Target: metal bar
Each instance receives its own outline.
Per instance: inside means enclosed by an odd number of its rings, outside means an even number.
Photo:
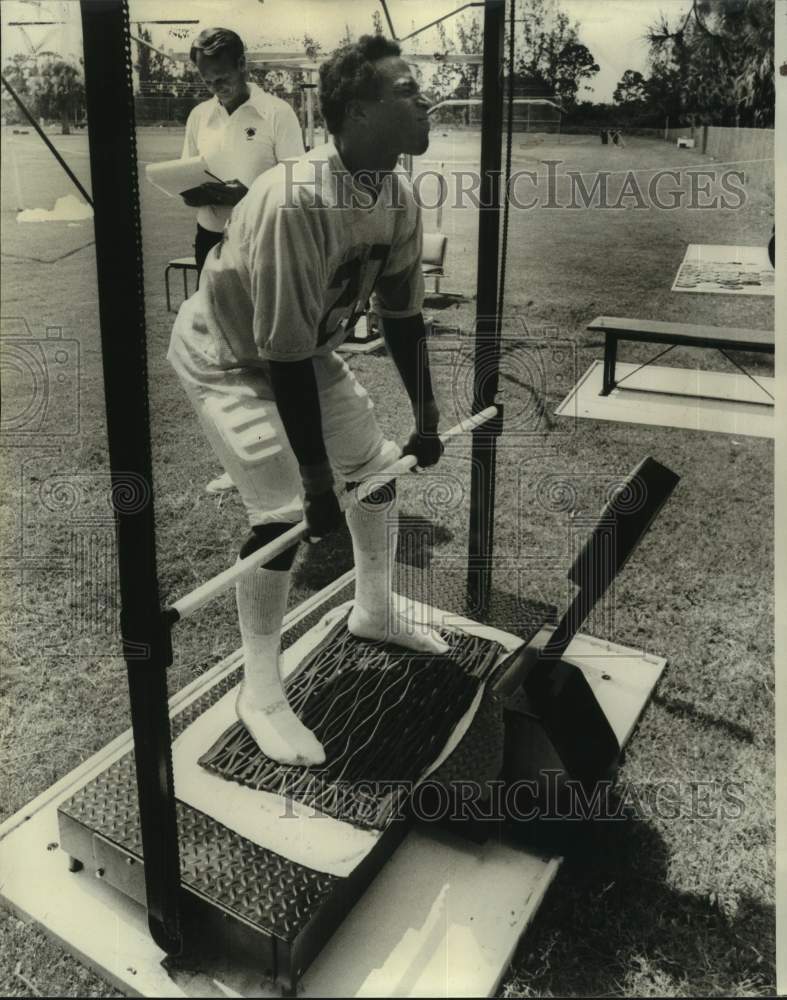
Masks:
[[[595,603],[594,596],[588,588],[582,588],[575,594],[569,607],[559,622],[550,638],[539,653],[542,660],[559,659],[563,654],[593,609]]]
[[[641,364],[635,369],[618,380],[615,379],[616,362],[618,337],[614,337],[614,350],[611,355],[609,376],[610,382],[609,387],[609,391],[618,386],[623,382],[644,368],[654,363],[662,357],[673,350],[677,345],[671,345],[663,350],[647,361]],[[607,392],[602,392],[602,395],[607,395]]]
[[[482,98],[481,176],[478,251],[476,331],[473,410],[477,412],[494,402],[498,389],[500,344],[500,317],[497,312],[498,294],[501,145],[503,110],[502,66],[505,24],[505,0],[487,0],[485,5]],[[488,606],[491,583],[491,560],[493,541],[493,505],[496,458],[496,439],[492,436],[474,435],[471,480],[471,499],[468,560],[468,604],[482,620]]]
[[[666,354],[675,350],[678,344],[671,344],[662,351],[645,361],[631,372],[619,379],[615,380],[615,367],[617,363],[618,337],[615,337],[615,349],[612,354],[610,364],[610,391],[627,379],[651,365],[655,363]],[[605,392],[602,392],[602,397],[609,394]]]
[[[260,566],[264,565],[305,537],[307,533],[306,522],[301,521],[270,543],[226,569],[172,604],[166,611],[166,616],[172,622],[188,617],[225,591],[241,578]],[[343,498],[345,508],[348,503],[359,501],[394,477],[411,471],[417,463],[415,456],[408,454],[384,470],[367,479],[354,490],[346,492]],[[492,406],[479,413],[464,419],[439,436],[445,445],[453,438],[479,427],[497,416],[499,408]]]
[[[314,149],[314,126],[315,122],[314,109],[314,93],[313,74],[309,71],[309,82],[310,86],[305,90],[306,102],[306,127],[307,141],[306,146],[308,150]]]
[[[449,98],[432,105],[427,111],[427,115],[431,115],[436,111],[444,107],[471,106],[482,105],[483,101],[482,98]],[[545,99],[515,98],[510,102],[516,105],[525,105],[529,108],[532,105],[558,107],[555,103]]]
[[[4,75],[1,76],[2,82],[27,119],[47,146],[58,162],[91,207],[93,207],[92,199],[60,154],[43,131],[8,81]]]
[[[380,0],[387,22],[388,22],[389,30],[393,39],[397,39],[397,37],[390,14],[388,8],[386,0]]]
[[[759,388],[772,400],[774,400],[774,396],[758,382],[756,378],[752,375],[741,365],[736,361],[722,348],[717,348],[727,360],[736,367]]]
[[[121,603],[121,626],[130,694],[149,927],[156,944],[170,954],[181,950],[180,873],[165,670],[171,661],[170,636],[159,605],[154,523],[140,220],[130,52],[126,0],[81,0],[85,63],[85,83],[91,170],[95,201],[96,262],[110,466],[114,489],[128,490],[129,480],[137,489],[135,500],[115,507]]]
[[[555,631],[534,662],[528,663],[522,686],[570,777],[579,779],[588,788],[614,768],[620,749],[617,738],[589,683],[579,668],[561,659],[584,622],[624,565],[677,485],[679,476],[651,458],[645,458],[635,469],[604,509],[568,574],[578,591]],[[518,661],[525,665],[526,657],[520,652]]]
[[[589,609],[601,598],[625,564],[676,487],[681,477],[651,457],[647,457],[632,471],[617,493],[607,503],[591,535],[578,555],[568,575],[577,586],[593,593]]]
[[[515,35],[514,24],[516,4],[516,0],[508,0],[509,8],[509,47],[508,58],[509,74],[507,92],[505,190],[501,246],[501,257],[504,265],[500,267],[497,316],[502,317],[505,301],[506,261],[507,255],[510,208],[510,199],[508,195],[508,185],[511,172],[513,129],[514,86],[513,73],[515,50]]]
[[[497,1],[495,0],[480,0],[480,2],[470,2],[466,3],[447,14],[440,17],[433,21],[426,24],[407,35],[396,40],[403,42],[454,16],[464,10],[469,8],[486,6]]]
[[[132,40],[156,53],[174,63],[177,65],[181,65],[185,61],[177,58],[171,54],[157,47],[137,36],[133,34],[129,34]]]

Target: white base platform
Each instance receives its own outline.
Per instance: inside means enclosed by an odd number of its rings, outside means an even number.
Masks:
[[[522,935],[537,910],[560,865],[560,860],[493,841],[479,845],[423,824],[412,830],[301,980],[300,990],[305,997],[424,996],[490,996],[497,990]],[[128,731],[40,796],[0,827],[0,866],[3,903],[25,919],[32,921],[125,994],[150,997],[279,996],[278,988],[261,980],[259,970],[221,963],[207,973],[167,972],[160,964],[164,956],[148,935],[145,910],[85,870],[69,874],[65,855],[58,848],[57,805],[130,749],[131,737]],[[577,636],[568,659],[583,668],[622,744],[628,740],[665,666],[665,660],[585,636]],[[235,653],[170,700],[174,715],[238,665],[239,653]],[[550,633],[544,628],[532,645],[542,645]],[[303,607],[314,608],[315,597]]]
[[[649,365],[632,374],[639,366],[633,363],[617,362],[616,377],[619,381],[630,375],[620,387],[615,389],[607,396],[602,396],[603,361],[594,362],[555,411],[557,415],[682,428],[749,436],[774,437],[774,400],[742,373],[714,372]],[[758,383],[775,397],[775,379],[757,376]]]

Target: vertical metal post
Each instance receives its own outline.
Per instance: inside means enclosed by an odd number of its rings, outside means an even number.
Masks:
[[[444,199],[441,196],[438,201],[436,212],[436,227],[439,233],[442,231],[443,209],[443,203]],[[442,179],[445,177],[444,168],[445,164],[442,160],[439,165],[439,171]]]
[[[177,953],[181,947],[179,901],[180,876],[165,668],[172,662],[169,635],[159,605],[154,525],[141,244],[132,81],[126,0],[81,0],[92,189],[93,194],[98,293],[110,465],[115,502],[123,645],[128,674],[150,932],[158,945],[168,953]]]
[[[502,156],[503,84],[502,76],[505,22],[505,0],[486,0],[484,11],[484,35],[482,93],[481,177],[478,246],[477,297],[473,411],[477,412],[494,403],[498,384],[501,327],[498,312],[498,292],[501,160]],[[491,583],[496,452],[496,438],[482,428],[473,434],[468,565],[468,612],[483,618],[487,610]]]
[[[315,85],[314,80],[314,74],[310,71],[308,75],[308,87],[306,91],[306,100],[307,122],[306,130],[307,134],[307,149],[314,149],[314,89]]]

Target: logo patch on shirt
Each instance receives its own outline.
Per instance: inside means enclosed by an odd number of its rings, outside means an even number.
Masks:
[[[245,129],[245,133],[247,140],[251,140],[256,134],[258,130],[254,127],[248,127]]]

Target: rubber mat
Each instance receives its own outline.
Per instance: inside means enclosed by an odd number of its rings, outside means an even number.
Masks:
[[[282,765],[265,756],[240,722],[233,724],[198,761],[210,772],[252,788],[289,797],[335,818],[366,829],[382,830],[401,813],[408,795],[439,757],[459,721],[469,709],[482,683],[492,672],[504,647],[496,642],[453,629],[441,631],[450,648],[444,656],[413,653],[398,646],[362,640],[349,634],[344,616],[312,651],[285,687],[290,704],[303,723],[313,730],[326,749],[326,763],[316,769]]]

